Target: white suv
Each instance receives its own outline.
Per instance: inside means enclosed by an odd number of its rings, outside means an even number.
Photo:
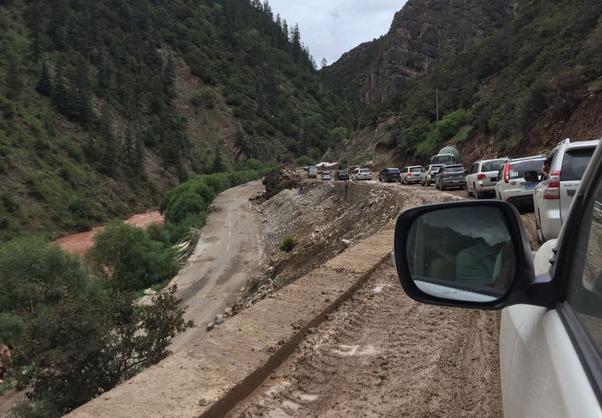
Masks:
[[[486,194],[495,194],[495,187],[498,181],[498,177],[500,168],[508,159],[504,159],[500,159],[484,160],[475,162],[471,168],[466,178],[467,192],[469,196],[473,195],[478,199],[484,198]]]
[[[496,198],[513,204],[518,207],[533,207],[533,200],[534,190],[537,185],[542,174],[541,170],[546,160],[546,156],[535,156],[510,160],[503,165],[499,172],[499,180],[495,188],[496,192]],[[532,177],[527,180],[525,177]]]
[[[366,168],[356,168],[353,173],[352,178],[352,179],[356,181],[367,180],[372,180],[372,174],[370,169]]]
[[[567,219],[572,201],[581,183],[582,177],[600,140],[590,141],[572,142],[567,138],[555,148],[548,158],[546,164],[549,175],[535,188],[534,201],[538,239],[542,242],[558,237],[563,222]]]

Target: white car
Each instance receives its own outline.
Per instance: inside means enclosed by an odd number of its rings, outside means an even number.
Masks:
[[[423,171],[421,175],[420,180],[421,185],[426,186],[433,184],[435,179],[435,175],[438,171],[444,165],[437,164],[433,164],[431,165],[430,165]]]
[[[422,166],[410,166],[402,169],[400,176],[400,182],[403,184],[416,184],[420,182],[420,178],[423,171],[424,170]]]
[[[532,207],[534,191],[540,180],[542,174],[541,170],[545,162],[546,156],[535,156],[510,160],[505,163],[500,170],[498,176],[499,180],[496,185],[495,189],[496,193],[496,198],[513,204],[518,207]],[[525,176],[529,177],[528,181]]]
[[[484,198],[488,194],[494,195],[495,191],[495,187],[498,181],[498,178],[500,167],[509,159],[506,158],[502,159],[495,159],[478,161],[473,164],[466,177],[467,192],[469,196],[473,195],[478,199]]]
[[[499,343],[503,413],[505,417],[587,418],[602,417],[601,399],[602,377],[602,147],[598,148],[584,177],[558,239],[549,241],[541,247],[533,258],[528,238],[516,208],[508,203],[499,201],[464,201],[413,208],[402,213],[397,222],[395,237],[395,263],[401,284],[408,295],[419,302],[465,309],[502,310]],[[452,349],[454,342],[441,340]],[[480,376],[474,375],[474,385],[478,384]]]
[[[534,190],[534,206],[538,238],[542,242],[556,238],[559,234],[562,225],[568,216],[573,199],[580,185],[582,177],[600,140],[576,142],[566,139],[553,150],[547,161],[548,176]]]
[[[370,169],[366,168],[356,168],[353,172],[352,179],[356,181],[368,180],[372,180],[372,173]]]

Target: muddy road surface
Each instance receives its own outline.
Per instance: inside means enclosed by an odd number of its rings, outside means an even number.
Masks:
[[[174,351],[184,348],[207,335],[206,325],[214,320],[217,315],[223,313],[226,306],[234,301],[241,287],[245,285],[249,275],[260,263],[264,255],[263,232],[263,224],[248,200],[263,191],[262,182],[256,181],[227,190],[217,197],[213,204],[214,210],[210,213],[206,224],[202,230],[197,247],[185,266],[169,285],[178,285],[178,295],[188,307],[185,316],[185,320],[193,320],[196,326],[175,338],[170,349]]]
[[[230,412],[229,417],[423,417],[502,417],[498,352],[498,313],[448,309],[418,304],[405,296],[392,266],[386,265],[377,270],[354,296],[317,328],[310,333],[291,357],[279,368],[251,395],[240,403]]]

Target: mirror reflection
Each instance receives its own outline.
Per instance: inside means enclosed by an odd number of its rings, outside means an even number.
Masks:
[[[492,302],[502,298],[510,287],[514,276],[516,263],[515,253],[510,233],[501,210],[495,207],[485,207],[481,206],[440,209],[427,213],[416,219],[408,235],[407,250],[408,264],[412,278],[420,290],[432,296],[458,301],[477,302]]]

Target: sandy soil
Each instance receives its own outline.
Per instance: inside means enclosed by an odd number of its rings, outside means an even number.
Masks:
[[[56,240],[56,243],[65,251],[72,254],[83,255],[94,245],[94,237],[104,228],[98,227],[89,231],[81,233],[69,235]],[[165,221],[159,212],[155,211],[146,213],[134,215],[124,222],[130,225],[142,228],[146,228],[154,224],[161,224]]]
[[[250,396],[230,412],[229,417],[396,417],[400,416],[421,417],[502,417],[501,406],[498,349],[499,314],[495,313],[447,309],[418,304],[405,296],[392,267],[384,266],[373,275],[357,294],[305,339],[297,351]]]

